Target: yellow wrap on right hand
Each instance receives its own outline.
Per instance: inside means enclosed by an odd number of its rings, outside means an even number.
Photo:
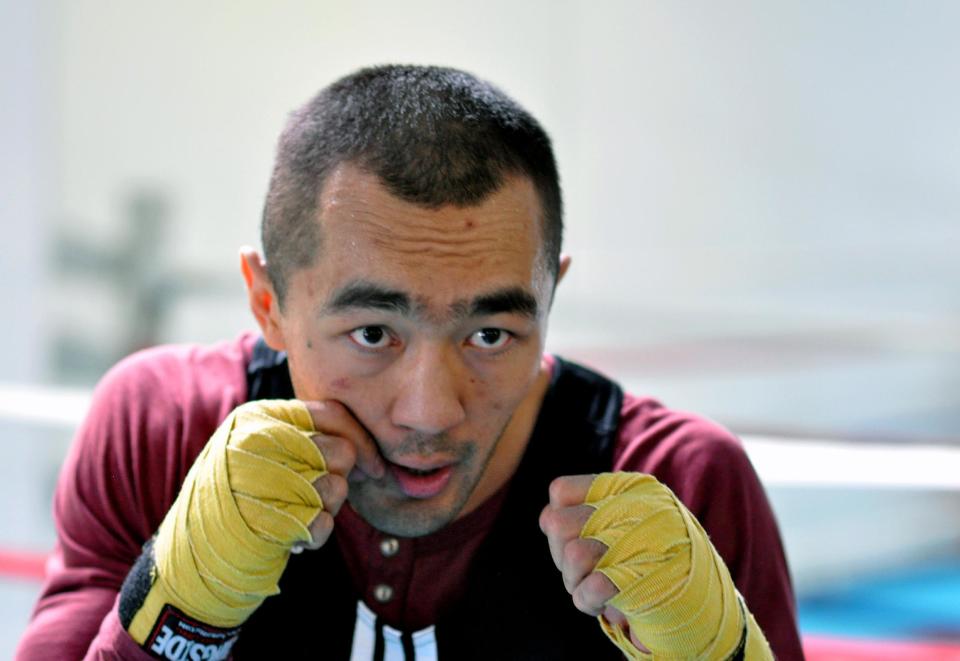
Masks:
[[[727,659],[736,652],[746,630],[745,659],[773,659],[765,637],[736,590],[728,570],[697,520],[667,487],[649,475],[637,473],[605,473],[597,476],[591,485],[584,503],[596,508],[581,532],[581,537],[599,541],[609,547],[595,568],[610,579],[620,592],[607,603],[624,614],[634,635],[658,659]],[[650,655],[637,651],[626,632],[612,626],[600,617],[601,626],[614,643],[631,659],[650,659]]]
[[[154,542],[155,572],[151,589],[127,630],[140,645],[146,640],[166,603],[199,620],[217,627],[234,627],[245,621],[267,596],[279,593],[278,583],[294,543],[311,541],[308,525],[324,507],[312,483],[327,471],[324,458],[310,436],[314,429],[309,409],[297,400],[249,402],[235,409],[219,427],[192,466],[176,500],[162,522]]]

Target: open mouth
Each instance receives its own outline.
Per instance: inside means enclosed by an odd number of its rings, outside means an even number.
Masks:
[[[389,462],[388,467],[401,490],[409,498],[424,499],[436,496],[447,486],[453,474],[453,464],[449,465],[427,469],[416,469]]]
[[[439,468],[429,469],[423,470],[399,466],[397,467],[416,476],[425,476],[434,474],[443,469]]]

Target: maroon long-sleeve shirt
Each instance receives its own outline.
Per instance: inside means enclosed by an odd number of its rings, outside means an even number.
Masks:
[[[144,543],[155,531],[174,500],[189,467],[219,423],[247,397],[247,369],[256,335],[244,334],[232,341],[209,347],[189,346],[162,347],[135,354],[112,369],[97,387],[89,414],[79,429],[60,476],[53,505],[58,540],[50,560],[42,593],[17,652],[17,659],[149,659],[122,629],[115,606],[120,586]],[[668,409],[653,399],[629,395],[624,398],[612,470],[651,473],[671,488],[702,523],[779,659],[802,659],[791,582],[777,526],[764,491],[738,440],[718,425],[693,415]],[[476,510],[434,534],[414,539],[392,540],[370,526],[347,506],[337,516],[335,536],[359,592],[373,611],[394,627],[410,630],[428,626],[457,597],[474,553],[495,521],[503,498],[503,489]],[[378,585],[390,585],[394,595],[383,604],[373,596]]]

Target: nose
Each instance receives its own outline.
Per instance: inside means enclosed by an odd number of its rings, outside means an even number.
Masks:
[[[424,346],[413,352],[408,353],[408,357],[396,366],[400,370],[399,385],[391,410],[391,420],[394,425],[426,434],[435,435],[453,428],[465,419],[465,411],[462,400],[464,371],[453,351],[444,346]]]

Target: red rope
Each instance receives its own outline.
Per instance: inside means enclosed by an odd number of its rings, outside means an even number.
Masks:
[[[13,578],[39,581],[43,580],[45,573],[46,553],[24,551],[15,551],[7,549],[0,549],[0,578]]]
[[[936,641],[896,641],[877,639],[858,639],[809,635],[803,635],[804,651],[807,661],[899,661],[905,659],[912,661],[960,661],[960,642]]]

